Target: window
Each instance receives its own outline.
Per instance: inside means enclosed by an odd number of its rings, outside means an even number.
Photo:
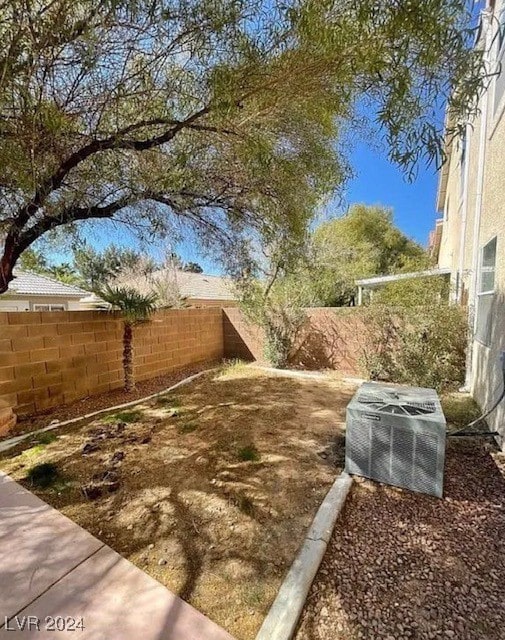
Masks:
[[[496,257],[497,239],[495,237],[483,247],[481,251],[478,287],[476,334],[476,339],[485,345],[489,345],[491,340],[492,318],[492,311],[495,289],[495,273]]]
[[[66,305],[64,304],[33,304],[33,311],[65,311],[66,309]]]

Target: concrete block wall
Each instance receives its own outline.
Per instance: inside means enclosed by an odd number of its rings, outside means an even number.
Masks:
[[[157,313],[150,322],[135,328],[135,376],[138,381],[144,380],[200,362],[221,359],[224,351],[222,313],[221,308],[196,308],[194,309],[168,310]]]
[[[360,360],[365,346],[366,334],[364,330],[363,308],[312,308],[307,310],[307,321],[299,334],[291,360],[292,366],[308,369],[334,369],[346,374],[357,375],[361,374]],[[238,308],[225,308],[223,312],[224,346],[224,354],[226,358],[239,358],[260,361],[264,361],[264,336],[258,328],[249,324]]]
[[[77,311],[73,312],[0,312],[0,399],[5,400],[21,416],[47,410],[89,395],[97,394],[121,387],[123,383],[122,350],[123,323],[119,315],[96,311]],[[137,380],[143,380],[174,371],[192,364],[222,358],[223,352],[222,309],[197,309],[171,310],[158,312],[149,323],[137,326],[134,330],[134,364]]]

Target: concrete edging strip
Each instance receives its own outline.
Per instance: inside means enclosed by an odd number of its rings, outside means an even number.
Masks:
[[[255,640],[290,640],[294,634],[310,588],[324,555],[336,521],[342,509],[352,483],[352,477],[343,471],[337,478],[324,499],[310,527],[304,542],[280,589],[257,635]]]
[[[327,377],[327,373],[316,371],[303,371],[292,369],[279,369],[272,367],[265,366],[252,363],[251,367],[256,369],[281,376],[308,379],[323,379]],[[345,376],[341,379],[345,382],[356,384],[360,384],[366,381],[366,379],[352,376]]]
[[[108,413],[138,405],[157,397],[164,395],[174,390],[179,387],[189,383],[205,374],[218,369],[214,367],[202,371],[192,375],[163,390],[147,396],[125,403],[105,408],[64,421],[51,424],[43,428],[14,437],[7,440],[0,441],[0,453],[9,450],[24,440],[38,434],[57,429],[61,427],[80,422],[102,414]]]

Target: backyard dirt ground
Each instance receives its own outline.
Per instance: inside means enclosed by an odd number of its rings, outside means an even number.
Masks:
[[[3,439],[7,439],[20,434],[28,433],[47,426],[54,422],[60,422],[114,406],[131,402],[162,391],[195,373],[217,366],[217,361],[209,361],[188,367],[143,381],[137,382],[134,391],[127,392],[121,387],[107,392],[85,397],[65,405],[23,418],[15,425]]]
[[[213,619],[240,640],[254,638],[301,543],[314,514],[344,462],[344,435],[345,409],[356,387],[332,376],[299,379],[269,374],[245,365],[235,365],[210,373],[162,398],[98,420],[36,436],[0,457],[0,468]]]
[[[503,640],[505,636],[505,456],[475,441],[450,441],[446,459],[444,500],[433,498],[359,479],[355,483],[341,515],[310,593],[295,640],[402,640],[406,639]]]

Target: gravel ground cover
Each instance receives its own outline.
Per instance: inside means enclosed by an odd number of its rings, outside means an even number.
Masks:
[[[504,640],[505,633],[505,457],[487,445],[468,441],[450,441],[447,452],[444,500],[440,500],[360,479],[356,481],[336,527],[322,564],[313,584],[296,635],[296,640],[398,640],[409,639]]]

